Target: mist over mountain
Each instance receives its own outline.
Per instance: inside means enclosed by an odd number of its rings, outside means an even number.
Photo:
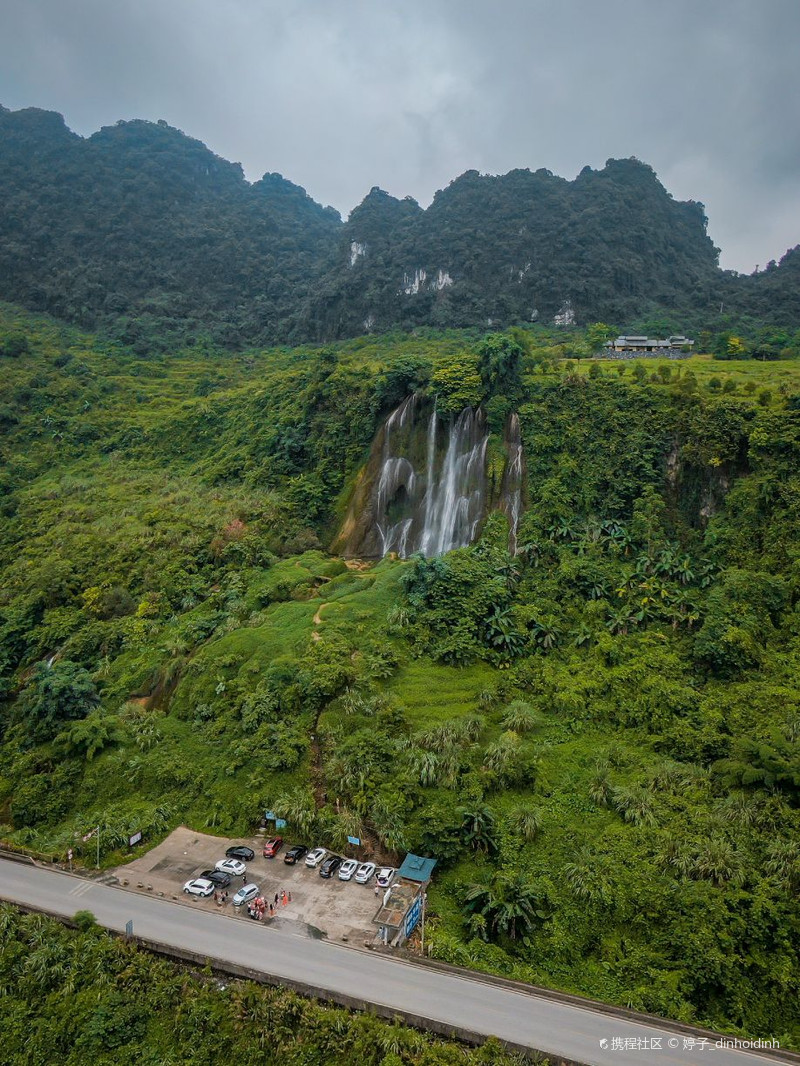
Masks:
[[[0,108],[0,297],[93,328],[103,328],[142,348],[203,336],[226,346],[331,339],[402,326],[499,326],[560,318],[566,324],[603,320],[621,326],[643,315],[660,313],[695,330],[716,321],[720,310],[784,325],[800,324],[797,249],[754,277],[721,271],[701,203],[674,201],[650,167],[636,159],[610,160],[601,171],[586,168],[571,182],[544,170],[516,170],[498,177],[468,171],[438,193],[425,211],[411,198],[399,200],[374,187],[346,222],[277,173],[248,184],[239,165],[219,158],[198,141],[161,122],[123,121],[83,139],[68,129],[61,115],[32,108],[13,112]]]

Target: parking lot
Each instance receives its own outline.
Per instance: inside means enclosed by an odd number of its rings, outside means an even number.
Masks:
[[[340,881],[336,872],[330,880],[321,879],[318,869],[308,869],[302,860],[295,866],[284,865],[283,859],[286,849],[294,841],[289,839],[275,858],[267,859],[262,856],[263,845],[269,834],[262,833],[250,838],[227,839],[200,833],[182,827],[177,829],[163,842],[127,864],[117,867],[113,872],[124,888],[176,900],[189,906],[227,913],[245,921],[250,921],[246,907],[236,908],[229,902],[221,906],[211,898],[200,898],[183,894],[183,884],[225,857],[226,848],[234,844],[245,844],[256,852],[254,860],[247,864],[246,881],[258,884],[265,899],[271,901],[285,890],[291,900],[285,907],[279,904],[275,918],[270,918],[268,910],[264,922],[310,936],[322,936],[363,946],[366,941],[372,942],[377,928],[371,922],[381,903],[374,893],[374,881],[368,885]],[[234,877],[228,889],[230,899],[242,883],[242,877]],[[310,846],[315,846],[316,841],[305,841]]]

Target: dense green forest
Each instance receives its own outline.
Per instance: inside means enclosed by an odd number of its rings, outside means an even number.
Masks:
[[[126,834],[141,827],[150,843],[179,823],[231,834],[249,832],[266,804],[288,819],[291,832],[335,847],[356,830],[376,854],[391,860],[408,848],[440,859],[430,898],[430,951],[441,959],[799,1047],[800,845],[800,618],[800,361],[744,359],[729,335],[721,358],[610,363],[580,359],[604,332],[536,328],[508,335],[418,330],[310,347],[220,351],[204,342],[150,353],[5,306],[0,320],[2,449],[0,456],[1,661],[0,824],[6,841],[59,857],[87,827],[102,825],[103,864],[121,862]],[[520,415],[527,476],[518,555],[508,555],[506,519],[494,513],[475,544],[440,558],[352,565],[328,553],[376,431],[391,410],[414,389],[436,395],[444,410],[484,401],[491,426],[513,405]]]
[[[471,1049],[374,1018],[315,1003],[285,989],[268,989],[195,971],[156,958],[132,944],[99,931],[87,913],[77,915],[79,930],[67,930],[56,921],[36,915],[24,916],[4,905],[0,909],[0,976],[4,1008],[0,1015],[0,1038],[5,1062],[44,1062],[78,1066],[129,1063],[133,1066],[189,1066],[231,1060],[246,1066],[312,1066],[330,1061],[331,1053],[354,1056],[366,1066],[513,1066],[521,1062],[492,1039],[480,1049]]]
[[[0,106],[0,297],[91,329],[102,328],[141,354],[204,341],[239,350],[249,345],[328,340],[397,328],[503,327],[534,321],[550,324],[560,311],[583,326],[600,319],[626,327],[643,317],[662,322],[668,332],[768,327],[795,329],[800,325],[799,250],[749,277],[719,270],[702,203],[674,201],[648,166],[634,159],[610,160],[599,172],[587,167],[571,182],[544,170],[515,170],[498,178],[469,171],[438,193],[426,211],[410,198],[398,200],[374,188],[346,221],[276,173],[249,185],[238,164],[229,163],[165,122],[122,121],[83,139],[70,131],[59,114],[30,108],[12,112]]]

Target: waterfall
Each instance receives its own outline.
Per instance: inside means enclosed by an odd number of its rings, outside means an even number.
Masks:
[[[422,538],[420,547],[422,552],[427,555],[430,545],[435,496],[435,460],[437,429],[437,419],[436,402],[429,420],[427,439],[426,466],[426,483],[425,506]]]
[[[506,433],[507,460],[500,499],[493,488],[490,499],[487,474],[487,450],[489,434],[483,409],[466,407],[457,415],[442,416],[435,405],[430,409],[421,395],[408,396],[388,417],[374,442],[370,460],[360,476],[338,541],[346,555],[381,557],[393,552],[404,558],[421,551],[428,559],[473,542],[490,507],[500,507],[508,514],[514,540],[521,510],[523,471],[518,419],[514,415]]]
[[[503,479],[501,493],[501,508],[508,518],[510,526],[509,551],[513,556],[517,552],[517,532],[522,509],[523,463],[523,455],[519,419],[517,413],[511,413],[506,427],[505,442],[507,461]]]
[[[425,518],[420,540],[420,549],[428,558],[471,543],[483,514],[486,491],[485,459],[488,436],[482,411],[466,407],[449,427],[448,444],[439,479],[436,481],[433,469],[429,468]],[[435,409],[430,421],[434,422],[437,417]]]

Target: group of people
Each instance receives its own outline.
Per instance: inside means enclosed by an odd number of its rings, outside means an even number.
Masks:
[[[214,900],[218,906],[224,905],[228,900],[228,890],[222,891],[215,891],[213,895]]]
[[[291,901],[291,894],[283,890],[276,892],[273,901],[268,901],[263,897],[258,897],[248,904],[248,913],[251,918],[255,920],[262,920],[268,911],[270,918],[274,916],[280,906],[284,906]]]

